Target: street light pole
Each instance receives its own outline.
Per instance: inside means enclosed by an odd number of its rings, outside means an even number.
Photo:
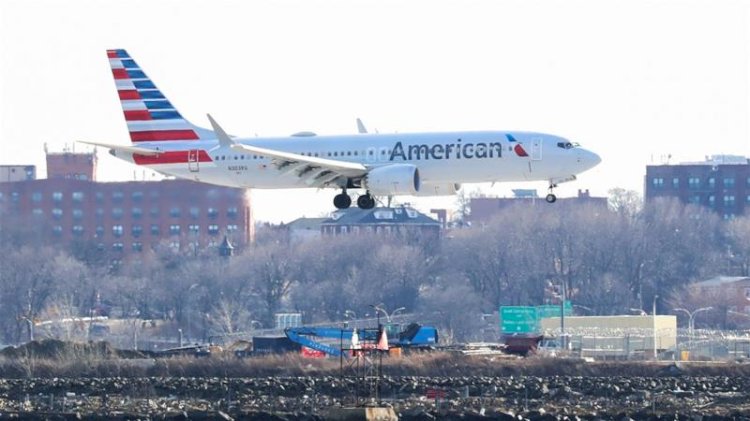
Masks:
[[[656,302],[660,295],[656,294],[653,298],[652,308],[653,330],[653,350],[654,360],[658,360],[657,349],[657,336],[656,313]]]
[[[565,282],[564,279],[561,283],[561,300],[560,307],[561,311],[560,315],[561,329],[561,347],[563,350],[567,350],[567,341],[565,335],[565,313],[564,315],[565,310],[566,290]]]
[[[688,329],[689,341],[692,347],[694,335],[694,323],[695,317],[698,313],[711,310],[714,308],[709,306],[710,307],[705,307],[699,308],[693,311],[692,312],[684,308],[674,308],[673,311],[679,311],[683,312],[688,315]]]

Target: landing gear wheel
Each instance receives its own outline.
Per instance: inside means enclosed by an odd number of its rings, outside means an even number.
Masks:
[[[365,194],[360,196],[359,196],[357,200],[357,206],[361,209],[372,209],[375,205],[375,201],[373,197],[368,193]]]
[[[346,209],[350,207],[352,201],[350,196],[344,192],[335,196],[333,202],[334,206],[338,209]]]
[[[547,195],[545,199],[547,203],[552,203],[556,202],[557,199],[555,195],[551,193]]]

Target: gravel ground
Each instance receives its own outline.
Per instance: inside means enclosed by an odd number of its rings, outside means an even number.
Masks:
[[[536,377],[528,376],[492,377],[484,376],[447,377],[385,376],[381,383],[381,398],[405,420],[462,419],[552,420],[557,419],[652,419],[675,420],[750,419],[750,378],[743,376],[717,376],[703,377],[685,376],[677,369],[671,375],[654,377],[593,377],[571,376]],[[312,377],[220,378],[117,378],[0,380],[0,418],[43,419],[215,419],[306,420],[323,419],[327,407],[353,404],[358,382],[333,376]],[[445,397],[437,400],[425,397],[436,393]]]

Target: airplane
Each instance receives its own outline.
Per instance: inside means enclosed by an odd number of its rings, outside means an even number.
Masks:
[[[227,134],[211,116],[207,115],[211,130],[194,125],[180,113],[124,49],[111,49],[107,54],[131,140],[130,146],[87,141],[82,143],[109,148],[111,155],[170,176],[223,186],[263,189],[308,188],[333,188],[342,190],[332,201],[337,210],[349,208],[352,203],[348,190],[365,190],[355,201],[360,209],[374,208],[376,196],[439,196],[455,194],[464,183],[546,181],[549,187],[546,202],[555,203],[554,188],[561,183],[575,180],[578,174],[596,166],[601,160],[598,155],[562,137],[541,133],[518,131],[476,131],[394,134],[369,133],[361,121],[357,120],[358,134],[319,136],[312,132],[299,132],[287,137],[236,137]]]

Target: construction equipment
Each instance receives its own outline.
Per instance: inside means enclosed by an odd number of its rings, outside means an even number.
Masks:
[[[352,337],[355,329],[334,327],[293,327],[285,329],[286,336],[293,342],[305,347],[322,352],[328,355],[337,357],[342,355],[341,349],[349,346],[352,342]],[[398,331],[400,326],[396,324],[383,326],[383,330],[387,333],[389,347],[408,349],[426,349],[437,345],[438,339],[438,333],[436,328],[412,323],[402,331]],[[357,329],[358,339],[364,344],[378,342],[381,329]]]

